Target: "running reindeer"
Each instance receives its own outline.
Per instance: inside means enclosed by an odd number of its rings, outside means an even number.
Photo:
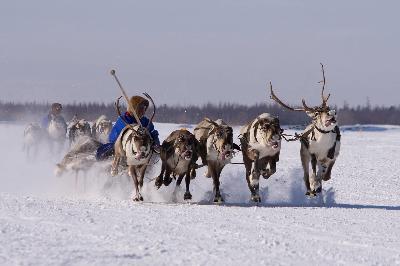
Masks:
[[[78,139],[63,158],[61,162],[57,164],[54,172],[56,176],[60,177],[66,173],[71,172],[75,173],[75,189],[79,188],[78,187],[78,178],[79,172],[83,172],[83,190],[86,191],[87,179],[87,173],[92,167],[96,162],[95,153],[101,143],[91,138],[86,136]]]
[[[105,115],[101,115],[94,123],[92,127],[92,133],[91,133],[93,138],[104,144],[104,143],[108,143],[108,137],[111,131],[112,127],[112,123]]]
[[[36,155],[38,151],[40,145],[43,138],[43,131],[39,124],[37,123],[31,123],[25,128],[24,133],[24,139],[23,148],[26,152],[27,158],[34,158]]]
[[[261,174],[266,179],[267,179],[276,172],[276,164],[279,160],[281,145],[281,135],[283,131],[280,126],[279,119],[267,113],[263,113],[241,128],[239,138],[241,142],[241,148],[246,171],[246,178],[251,194],[251,200],[255,202],[262,202],[259,193],[259,178]]]
[[[73,122],[71,123],[68,129],[68,133],[69,143],[71,147],[75,142],[79,140],[79,138],[86,137],[90,137],[91,135],[91,130],[89,122],[84,119],[80,119]]]
[[[54,152],[54,145],[58,146],[57,147],[56,150],[57,152],[61,152],[64,146],[65,140],[66,140],[67,126],[63,117],[50,114],[49,117],[50,118],[48,126],[46,129],[48,134],[49,139],[48,139],[51,152]]]
[[[330,180],[332,168],[339,154],[340,148],[340,140],[341,136],[339,128],[337,124],[337,116],[336,111],[330,108],[327,104],[330,94],[324,96],[324,91],[326,83],[324,68],[323,64],[321,64],[323,80],[318,83],[322,83],[322,92],[321,90],[322,105],[312,108],[307,105],[304,99],[302,101],[303,108],[294,108],[287,105],[280,100],[275,94],[273,90],[272,85],[270,86],[271,98],[279,104],[288,109],[294,111],[302,111],[312,118],[311,124],[306,127],[305,131],[301,134],[296,136],[295,140],[299,139],[301,143],[300,155],[304,173],[304,180],[307,191],[306,195],[311,196],[315,196],[322,191],[322,184],[321,179],[325,181]],[[312,174],[309,174],[309,165],[311,161]],[[317,165],[319,171],[317,172]]]
[[[160,151],[160,157],[162,161],[161,172],[156,178],[155,185],[159,189],[163,183],[167,187],[172,181],[171,174],[179,176],[176,182],[176,187],[179,187],[185,175],[186,190],[184,194],[184,200],[188,200],[193,199],[189,189],[192,171],[198,158],[197,151],[199,144],[194,135],[185,129],[174,130],[163,142]]]
[[[143,197],[141,194],[141,190],[143,186],[143,181],[146,169],[153,152],[152,145],[153,147],[153,140],[148,128],[150,126],[155,115],[156,109],[153,99],[149,94],[144,93],[145,97],[149,99],[153,106],[153,113],[147,127],[142,126],[138,115],[133,107],[132,107],[128,97],[123,89],[116,76],[114,69],[111,72],[121,89],[130,108],[137,122],[136,124],[129,124],[121,114],[119,106],[119,100],[121,97],[116,100],[116,109],[118,114],[122,119],[126,126],[120,133],[114,145],[115,154],[114,155],[114,159],[112,165],[111,173],[114,177],[118,172],[118,166],[122,159],[125,160],[128,167],[128,174],[133,179],[135,191],[134,201],[143,201]]]
[[[204,118],[194,129],[194,134],[199,143],[199,147],[198,151],[202,161],[203,165],[207,165],[206,177],[213,177],[214,193],[215,193],[214,202],[224,202],[220,192],[220,176],[222,171],[226,164],[229,164],[234,154],[233,149],[237,149],[240,150],[239,146],[233,143],[233,132],[232,127],[228,126],[225,122],[220,119],[214,121],[208,118]]]

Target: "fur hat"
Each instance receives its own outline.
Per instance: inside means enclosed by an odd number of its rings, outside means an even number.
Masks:
[[[138,113],[138,109],[139,105],[145,105],[147,109],[149,105],[149,101],[146,99],[140,96],[134,96],[130,98],[130,104],[134,110]],[[133,111],[129,105],[127,111],[131,114],[133,114]]]
[[[51,111],[54,112],[61,111],[62,109],[62,105],[59,103],[53,103],[51,106]]]

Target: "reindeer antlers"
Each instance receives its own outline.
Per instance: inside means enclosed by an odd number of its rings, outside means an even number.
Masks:
[[[305,109],[301,108],[294,108],[287,105],[280,100],[275,94],[273,90],[272,84],[270,80],[269,85],[270,83],[270,98],[282,106],[290,110],[295,111],[305,111]],[[303,105],[304,107],[304,104]]]
[[[279,104],[288,109],[294,111],[299,111],[314,112],[319,108],[323,108],[327,107],[327,103],[330,96],[330,94],[326,95],[325,97],[324,93],[326,82],[324,67],[325,66],[321,63],[321,69],[322,67],[323,80],[322,80],[317,83],[322,83],[322,89],[321,94],[322,102],[321,107],[312,108],[308,106],[307,105],[304,99],[302,99],[302,104],[304,108],[293,108],[283,103],[275,94],[272,87],[272,83],[270,81],[270,91],[271,93],[270,98]]]
[[[320,63],[321,65],[323,77],[323,80],[318,83],[323,83],[321,94],[322,100],[322,106],[324,106],[325,107],[330,96],[330,95],[329,93],[327,97],[324,96],[324,91],[326,82],[324,69],[324,65],[321,63]]]
[[[149,127],[152,122],[156,112],[156,106],[152,98],[149,94],[145,92],[146,93],[143,93],[144,96],[148,98],[151,102],[153,106],[153,112],[150,120],[147,127]]]

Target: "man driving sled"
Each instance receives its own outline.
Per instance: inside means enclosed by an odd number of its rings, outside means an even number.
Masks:
[[[111,131],[109,135],[109,143],[101,145],[98,149],[96,155],[96,160],[104,160],[110,157],[114,154],[114,144],[118,137],[121,131],[125,128],[126,124],[125,125],[124,120],[129,124],[133,124],[138,123],[134,117],[133,113],[136,112],[142,125],[145,127],[149,126],[148,127],[149,132],[154,141],[153,148],[155,152],[159,153],[160,147],[159,134],[157,130],[155,130],[153,123],[144,115],[149,105],[149,101],[141,96],[134,96],[130,98],[130,103],[128,106],[127,112],[121,115],[124,117],[119,116]],[[133,109],[132,111],[131,106]]]

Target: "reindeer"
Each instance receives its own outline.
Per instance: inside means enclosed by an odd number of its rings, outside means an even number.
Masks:
[[[80,138],[86,136],[91,136],[91,130],[89,122],[84,119],[79,119],[81,120],[75,120],[77,121],[71,123],[69,127],[68,134],[68,135],[70,146]]]
[[[105,115],[101,115],[94,123],[92,127],[92,137],[104,144],[104,143],[108,143],[108,138],[112,128],[112,123]]]
[[[241,144],[241,148],[246,171],[246,178],[249,189],[251,193],[251,200],[255,202],[262,202],[259,193],[259,178],[261,174],[266,179],[267,179],[276,172],[276,164],[279,160],[281,145],[281,135],[283,131],[280,126],[279,119],[268,113],[263,113],[241,128],[239,137]]]
[[[61,116],[57,116],[53,114],[50,114],[50,121],[48,126],[46,129],[49,139],[50,150],[53,151],[53,146],[55,142],[58,146],[58,151],[61,151],[64,145],[66,137],[67,130],[67,126],[64,120]]]
[[[153,152],[152,148],[153,140],[147,128],[142,126],[139,118],[135,112],[134,114],[137,124],[132,125],[123,120],[125,122],[126,126],[121,132],[114,145],[115,152],[111,170],[111,173],[114,177],[118,172],[118,166],[122,159],[125,160],[128,166],[128,174],[133,179],[135,191],[134,201],[143,201],[143,198],[141,194],[141,189],[143,186],[143,181],[146,169]],[[154,107],[152,116],[148,125],[150,125],[154,117],[156,110],[153,99],[146,93],[143,94],[150,100]],[[119,107],[119,100],[121,97],[116,100],[116,108],[119,116],[123,119]],[[128,104],[130,104],[128,99]]]
[[[43,131],[39,124],[37,123],[31,123],[25,128],[24,133],[24,137],[23,150],[25,150],[28,158],[32,155],[34,156],[37,154],[38,148],[43,138]],[[33,154],[31,154],[31,149],[33,149]]]
[[[198,158],[197,151],[199,144],[194,135],[185,129],[174,130],[163,142],[160,151],[160,157],[162,162],[161,171],[155,180],[155,186],[159,189],[163,183],[167,187],[172,181],[171,174],[178,176],[176,183],[176,187],[179,187],[185,175],[186,190],[184,194],[184,200],[188,200],[193,199],[189,189],[190,186],[191,172]]]
[[[75,188],[77,188],[79,172],[83,172],[84,176],[84,190],[86,190],[86,175],[88,171],[96,162],[95,154],[98,147],[100,147],[101,143],[87,136],[83,137],[76,141],[70,151],[65,155],[60,163],[56,164],[56,168],[54,172],[56,176],[60,177],[67,172],[71,171],[75,173]]]
[[[232,127],[228,126],[225,122],[220,119],[214,121],[208,118],[204,118],[194,129],[194,134],[199,143],[199,147],[198,151],[204,165],[207,165],[206,177],[212,177],[213,179],[215,197],[214,198],[214,202],[224,202],[220,192],[220,181],[219,181],[222,170],[226,164],[230,163],[234,153],[233,148],[240,150],[239,146],[233,143],[233,132]]]
[[[321,90],[322,105],[312,108],[307,105],[304,99],[302,99],[303,108],[293,108],[282,102],[275,94],[270,84],[271,99],[272,99],[287,109],[294,111],[302,111],[312,118],[311,124],[307,126],[305,130],[301,135],[297,135],[296,139],[299,139],[301,143],[300,153],[302,165],[304,172],[304,180],[307,192],[306,195],[313,197],[322,192],[322,184],[321,180],[328,181],[331,177],[331,172],[334,164],[339,154],[340,148],[340,140],[341,136],[339,128],[337,124],[337,116],[336,111],[330,108],[327,104],[330,94],[326,97],[324,93],[326,82],[324,67],[321,62],[323,80],[318,83],[322,83],[322,92]],[[312,173],[309,175],[309,166],[311,162]],[[317,165],[320,171],[317,172]]]

